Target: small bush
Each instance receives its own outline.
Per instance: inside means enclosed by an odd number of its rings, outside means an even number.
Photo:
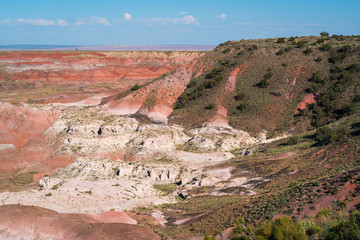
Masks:
[[[342,47],[338,50],[338,52],[343,53],[350,53],[352,49],[350,45],[346,45]]]
[[[313,52],[311,48],[307,48],[307,49],[302,52],[306,55],[309,55]]]
[[[217,85],[224,79],[223,76],[219,75],[217,76],[216,77],[205,82],[205,88],[209,88],[207,89],[215,87]]]
[[[264,79],[260,81],[257,85],[258,87],[263,88],[267,88],[269,85],[269,83],[267,79]]]
[[[354,63],[352,64],[345,69],[351,73],[351,74],[355,73],[360,72],[360,66],[358,63]]]
[[[334,64],[345,59],[347,57],[347,53],[343,52],[339,53],[337,53],[333,55],[329,58],[329,62]]]
[[[280,50],[275,53],[277,56],[284,54],[284,51],[280,49]]]
[[[213,68],[211,72],[207,74],[206,74],[205,78],[207,79],[211,79],[214,78],[220,74],[224,69],[224,67],[217,67]]]
[[[248,103],[241,103],[241,104],[237,106],[237,110],[242,111],[243,111],[248,107]]]
[[[238,93],[238,94],[234,96],[235,100],[239,101],[245,98],[245,94],[243,93]]]
[[[292,138],[291,136],[287,142],[287,145],[294,145],[298,144],[300,139],[299,138],[298,136],[292,136]]]
[[[229,53],[231,51],[230,47],[227,48],[222,51],[223,54]]]
[[[52,196],[52,193],[50,192],[46,194],[44,195],[46,196]]]
[[[331,44],[330,43],[324,44],[318,49],[324,52],[326,51],[330,51],[332,48]]]
[[[325,145],[342,140],[349,132],[349,130],[345,127],[339,127],[334,130],[329,128],[330,127],[323,127],[318,129],[315,135],[315,138],[320,144]]]
[[[324,43],[326,41],[322,38],[320,38],[315,42],[318,44]]]
[[[278,38],[277,43],[285,43],[285,38]]]
[[[268,69],[268,72],[264,75],[264,79],[270,79],[273,77],[273,73],[270,68],[270,72]]]
[[[191,88],[196,86],[197,83],[195,79],[191,79],[188,85],[187,84],[187,88]]]
[[[163,195],[167,195],[175,191],[177,185],[172,183],[173,184],[163,184],[153,185],[154,188],[158,190],[163,192]]]
[[[290,52],[292,49],[292,47],[287,47],[286,49],[285,47],[285,52]]]
[[[208,104],[205,108],[206,109],[210,110],[215,108],[215,104],[213,103]]]
[[[324,31],[320,33],[320,36],[329,37],[329,33]]]
[[[296,38],[292,36],[293,37],[291,37],[287,40],[290,42],[292,42],[296,40]]]
[[[248,48],[248,51],[253,51],[258,49],[258,46],[254,44],[255,45],[253,45]]]
[[[317,72],[313,74],[311,78],[310,77],[309,81],[322,84],[323,82],[323,80],[320,72],[318,70]]]
[[[138,84],[136,84],[131,88],[132,91],[136,91],[141,88],[140,87]]]
[[[304,40],[299,40],[301,41],[298,41],[296,45],[297,45],[297,48],[301,48],[306,46],[308,42]]]
[[[313,60],[316,62],[321,62],[322,61],[322,57],[320,56],[315,59]]]
[[[289,65],[286,63],[282,63],[282,67],[287,67]]]

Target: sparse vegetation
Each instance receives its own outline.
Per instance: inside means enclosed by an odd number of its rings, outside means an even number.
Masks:
[[[131,91],[136,91],[140,89],[140,86],[137,84],[135,84],[131,89]]]
[[[175,190],[177,186],[176,184],[155,184],[153,187],[158,190],[162,192],[164,196],[168,195],[175,191]]]
[[[210,110],[215,108],[215,104],[213,103],[208,104],[205,108],[206,109]]]
[[[285,53],[284,52],[284,51],[280,49],[280,50],[275,53],[278,57],[279,56]]]
[[[307,48],[307,49],[302,52],[306,55],[309,55],[313,52],[311,48]]]

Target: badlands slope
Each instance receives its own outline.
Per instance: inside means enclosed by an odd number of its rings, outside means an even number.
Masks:
[[[142,225],[150,226],[163,238],[213,232],[217,227],[223,230],[235,224],[237,216],[248,216],[252,224],[293,208],[307,210],[331,204],[331,200],[345,200],[341,195],[327,196],[326,204],[315,204],[320,194],[330,194],[325,182],[346,178],[352,188],[344,196],[348,197],[354,194],[356,175],[349,174],[357,171],[359,117],[357,113],[360,88],[358,82],[360,69],[357,64],[360,49],[354,36],[339,40],[332,38],[305,37],[278,43],[277,39],[226,42],[210,52],[53,52],[0,53],[0,100],[0,198],[1,204],[0,215],[8,219],[0,222],[0,238],[27,239],[61,238],[65,235],[74,240],[73,234],[86,228],[94,231],[85,231],[83,236],[96,238],[101,232],[115,238],[119,232],[110,230],[118,227],[133,236],[139,231],[150,239],[157,239],[153,232],[138,227],[125,225],[118,219],[126,219],[126,224],[138,222]],[[337,134],[343,126],[344,135],[328,146],[316,137],[316,127],[328,125]],[[294,194],[300,187],[292,182],[304,182],[312,187],[315,180],[318,187],[315,200],[308,201]],[[56,224],[54,228],[40,228],[43,213]],[[337,47],[325,51],[317,44],[324,40]],[[332,105],[326,100],[327,91],[332,91]],[[305,51],[298,43],[303,41],[312,49]],[[330,59],[339,55],[342,59],[336,65]],[[28,212],[13,219],[12,214],[17,211]],[[353,197],[354,201],[349,209],[353,209],[360,198]],[[68,229],[75,219],[79,221],[74,229]],[[13,221],[19,218],[23,224],[14,226]],[[295,140],[290,141],[287,137],[297,134]],[[261,85],[261,80],[268,81],[266,86]],[[324,61],[314,61],[319,55]],[[352,52],[345,44],[354,46]],[[34,218],[36,224],[30,224]]]
[[[167,125],[167,119],[177,98],[185,88],[191,77],[201,75],[208,67],[197,67],[195,57],[202,56],[202,52],[60,52],[1,52],[1,90],[0,137],[1,150],[0,163],[1,191],[0,195],[2,220],[11,217],[15,211],[23,213],[0,223],[2,230],[0,234],[2,238],[25,239],[60,239],[68,235],[70,240],[83,226],[69,230],[65,226],[73,220],[62,214],[99,214],[110,211],[116,213],[158,204],[176,202],[177,198],[186,199],[193,188],[210,186],[212,195],[228,195],[221,189],[244,185],[242,194],[254,194],[252,181],[242,177],[231,179],[231,168],[215,169],[206,169],[206,167],[226,161],[233,156],[229,151],[234,148],[245,148],[258,141],[245,132],[232,129],[217,129],[216,133],[196,130],[188,132],[179,125]],[[50,229],[40,229],[27,223],[43,214],[41,208],[21,208],[21,205],[43,207],[57,212],[47,211],[48,217],[57,227]],[[143,232],[150,240],[152,235],[144,230],[126,226],[136,239],[136,231]],[[166,223],[161,213],[154,211],[153,222]],[[89,222],[108,223],[110,213]],[[95,226],[94,240],[99,228],[105,227],[110,235],[118,233],[107,229],[114,225]],[[128,90],[136,83],[144,86],[138,92]],[[147,123],[133,116],[148,116]],[[21,225],[13,226],[14,221],[22,221]],[[165,193],[161,189],[170,187],[170,191]],[[126,98],[118,99],[122,94]],[[124,229],[123,225],[115,226]],[[92,236],[92,232],[84,235]]]

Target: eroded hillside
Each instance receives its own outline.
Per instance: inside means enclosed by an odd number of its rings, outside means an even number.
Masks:
[[[35,216],[45,211],[58,224],[70,224],[69,214],[82,214],[79,229],[91,223],[96,234],[104,228],[111,230],[119,215],[131,222],[152,228],[162,238],[187,237],[191,235],[229,233],[239,217],[244,217],[246,224],[257,224],[286,214],[298,219],[316,219],[317,211],[330,206],[334,211],[333,216],[343,216],[359,206],[359,152],[360,40],[358,36],[334,36],[232,41],[222,44],[210,52],[81,52],[3,53],[1,67],[2,86],[0,110],[0,197],[4,210],[8,205],[11,214],[17,204],[40,206],[57,212],[34,208],[22,208]],[[21,228],[13,228],[3,234],[21,238]],[[336,212],[340,204],[344,215]],[[9,227],[4,221],[0,226],[4,229]],[[24,229],[33,233],[26,223]],[[144,231],[136,228],[129,231]]]

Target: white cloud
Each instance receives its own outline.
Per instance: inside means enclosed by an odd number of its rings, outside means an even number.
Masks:
[[[199,25],[200,23],[191,15],[186,15],[180,20],[186,24],[192,24]]]
[[[44,26],[51,26],[56,25],[55,21],[51,20],[41,19],[43,18],[35,19],[27,19],[19,18],[17,21],[17,22],[22,23],[33,25]]]
[[[124,15],[124,19],[127,20],[128,20],[132,19],[132,15],[128,13],[125,13]]]
[[[106,18],[102,17],[101,17],[91,16],[93,17],[83,18],[79,18],[78,21],[73,24],[77,26],[82,25],[88,24],[91,25],[98,24],[107,26],[111,26],[112,25]]]
[[[89,24],[100,24],[108,26],[109,26],[113,25],[105,18],[103,17],[99,17],[93,16],[88,19],[90,19]]]
[[[135,21],[142,22],[146,22],[144,23],[148,26],[155,26],[153,25],[163,26],[169,24],[179,25],[183,24],[190,25],[200,25],[200,24],[196,18],[191,15],[185,14],[186,15],[182,17],[168,18],[157,17],[151,18],[142,18],[134,19]]]
[[[180,15],[187,15],[188,13],[184,11],[183,11],[178,14]]]
[[[62,19],[58,19],[57,21],[57,25],[62,26],[69,26],[70,24],[66,21]]]
[[[216,17],[223,20],[225,20],[227,16],[227,15],[223,13],[218,16]]]
[[[0,20],[0,24],[7,24],[11,23],[11,20],[9,19],[2,19],[4,20]]]
[[[77,23],[76,21],[74,25],[78,26],[79,25],[84,25],[86,23],[82,21],[77,21]]]

